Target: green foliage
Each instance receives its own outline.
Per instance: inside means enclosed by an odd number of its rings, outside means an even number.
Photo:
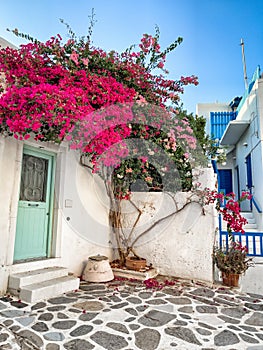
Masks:
[[[18,31],[18,29],[11,30],[8,28],[7,27],[7,31],[11,32],[16,36],[27,40],[33,43],[39,44],[40,42],[40,41],[27,34],[22,33]]]
[[[237,242],[231,242],[230,247],[226,250],[218,248],[214,248],[213,256],[214,262],[220,271],[227,274],[233,273],[240,274],[244,273],[249,267],[254,265],[252,258],[247,257],[247,248],[243,246]]]
[[[134,157],[131,157],[122,161],[119,167],[114,170],[112,178],[114,185],[114,189],[115,195],[125,197],[132,191],[165,191],[169,192],[188,191],[192,189],[192,169],[191,164],[185,153],[185,149],[178,140],[175,150],[169,142],[169,137],[166,129],[161,130],[148,126],[146,131],[144,125],[138,124],[131,124],[131,133],[129,137],[132,141]]]

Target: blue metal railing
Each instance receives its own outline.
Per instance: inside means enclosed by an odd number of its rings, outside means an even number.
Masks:
[[[248,256],[261,257],[263,257],[263,232],[254,232],[236,233],[237,232],[233,233],[234,241],[236,241],[240,242],[244,247],[245,244],[248,249]],[[220,247],[228,249],[229,241],[229,236],[227,231],[221,231],[220,234]]]
[[[236,110],[237,114],[239,113],[246,100],[252,89],[256,80],[260,78],[260,74],[261,74],[260,70],[260,66],[257,66],[257,67],[249,84],[248,87],[245,92]]]
[[[232,234],[234,241],[239,242],[244,246],[245,245],[248,249],[248,256],[261,257],[263,257],[263,232],[247,232],[243,233],[237,232],[232,232]],[[220,248],[223,248],[227,250],[229,246],[229,240],[230,242],[229,233],[226,231],[222,230],[222,219],[220,214],[219,217],[219,244]]]
[[[251,198],[252,203],[255,207],[258,212],[258,213],[262,213],[262,210],[258,204],[254,196],[252,196],[252,200]]]

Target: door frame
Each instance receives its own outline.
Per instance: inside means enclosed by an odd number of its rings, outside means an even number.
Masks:
[[[218,169],[218,185],[219,191],[223,192],[224,189],[224,194],[229,194],[227,193],[233,192],[233,173],[232,168],[228,168],[226,169]],[[229,173],[227,177],[229,180],[229,184],[231,188],[231,190],[229,191],[225,190],[227,189],[222,187],[223,178],[225,182],[225,175],[223,176],[221,175]]]
[[[245,159],[246,169],[246,184],[247,190],[252,196],[252,190],[254,186],[253,185],[253,180],[252,163],[252,156],[250,152],[246,157]],[[252,211],[252,199],[250,199],[250,211]]]
[[[49,166],[50,164],[50,173],[49,196],[49,208],[48,206],[49,212],[47,226],[47,250],[46,259],[50,258],[52,254],[51,246],[53,235],[52,236],[53,230],[54,204],[55,184],[56,161],[56,153],[24,144],[22,151],[22,162],[23,160],[23,156],[25,153],[33,156],[37,156],[42,157],[40,156],[46,155],[50,157]],[[34,261],[39,259],[43,260],[43,258],[36,258],[20,260],[14,260],[14,253],[13,256],[13,264],[24,262],[30,260]],[[22,166],[20,170],[19,190],[20,192],[20,187]],[[14,249],[15,247],[15,239],[14,241]],[[16,236],[16,229],[15,234]],[[19,202],[19,197],[18,200]]]
[[[237,193],[238,200],[240,200],[241,193],[240,190],[240,175],[239,170],[239,166],[238,164],[235,168],[236,182],[237,189],[236,193]]]

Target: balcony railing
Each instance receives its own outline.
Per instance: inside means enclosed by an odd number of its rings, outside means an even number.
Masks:
[[[239,113],[246,100],[252,89],[256,80],[260,78],[261,73],[260,68],[260,66],[257,66],[257,67],[250,82],[249,83],[248,87],[245,92],[236,110],[237,114]]]
[[[233,237],[234,241],[239,242],[244,246],[244,245],[247,247],[248,251],[248,256],[261,257],[263,257],[263,232],[250,232],[248,231],[244,233],[236,232],[232,232]],[[229,239],[229,234],[226,230],[222,230],[222,219],[220,214],[219,216],[219,244],[220,248],[224,248],[228,249],[230,238]]]

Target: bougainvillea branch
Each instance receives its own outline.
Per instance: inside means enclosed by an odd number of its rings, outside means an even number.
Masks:
[[[206,204],[216,203],[216,208],[219,214],[221,214],[223,219],[227,224],[227,230],[231,236],[231,231],[245,233],[243,226],[248,223],[247,222],[246,218],[243,217],[241,213],[240,203],[245,200],[250,200],[252,197],[250,193],[244,191],[241,195],[239,200],[235,199],[235,193],[224,194],[216,191],[212,191],[206,188],[205,194]]]

